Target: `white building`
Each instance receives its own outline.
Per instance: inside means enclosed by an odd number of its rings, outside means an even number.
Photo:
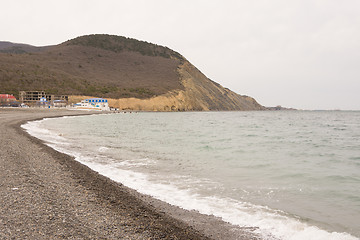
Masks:
[[[49,107],[50,109],[49,103],[45,97],[41,97],[39,101],[37,103],[38,106],[43,107],[47,107],[45,108]]]
[[[91,99],[86,99],[81,101],[81,102],[74,105],[74,107],[78,108],[79,109],[99,110],[109,111],[111,111],[110,110],[107,99],[99,98],[89,98]]]

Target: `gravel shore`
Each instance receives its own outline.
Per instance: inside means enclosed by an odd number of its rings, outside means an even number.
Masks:
[[[39,140],[27,134],[20,126],[27,121],[47,117],[89,114],[89,112],[63,110],[35,109],[0,109],[0,133],[1,137],[0,160],[0,239],[261,239],[250,231],[255,229],[245,229],[228,224],[212,216],[205,216],[196,212],[186,211],[138,193],[101,175],[76,161],[70,156],[60,153],[45,145]]]

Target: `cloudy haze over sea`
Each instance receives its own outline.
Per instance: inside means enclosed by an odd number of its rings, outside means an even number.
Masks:
[[[279,105],[303,109],[360,109],[360,96],[358,92],[360,88],[360,2],[356,0],[339,1],[335,0],[267,0],[247,1],[243,0],[179,1],[157,0],[152,1],[144,0],[104,0],[52,1],[40,0],[28,1],[22,0],[14,1],[6,0],[1,2],[2,13],[0,17],[0,40],[30,44],[40,46],[57,44],[81,35],[100,33],[119,35],[138,39],[166,46],[182,54],[211,79],[240,94],[252,96],[265,106],[274,106]]]

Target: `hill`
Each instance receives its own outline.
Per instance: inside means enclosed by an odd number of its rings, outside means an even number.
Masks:
[[[47,49],[45,48],[37,47],[25,44],[20,44],[2,41],[0,41],[0,52],[5,53],[13,53],[17,54],[24,53],[38,52]]]
[[[114,106],[123,109],[131,109],[165,111],[192,110],[258,110],[265,109],[253,99],[249,97],[239,95],[210,80],[182,56],[169,48],[146,42],[124,37],[109,35],[89,35],[76,38],[55,46],[37,47],[24,44],[14,44],[6,42],[0,42],[0,92],[13,94],[17,97],[20,90],[43,90],[52,94],[67,94],[73,102],[89,96],[103,97],[111,99],[110,103]]]

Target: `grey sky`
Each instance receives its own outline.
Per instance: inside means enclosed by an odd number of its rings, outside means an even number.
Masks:
[[[252,96],[265,106],[279,105],[304,109],[360,109],[360,0],[206,0],[184,0],[180,1],[166,0],[64,0],[60,1],[42,0],[2,0],[0,4],[2,10],[0,16],[0,40],[31,44],[37,46],[57,44],[78,36],[96,33],[114,34],[143,40],[166,46],[181,53],[211,79],[240,94]]]

